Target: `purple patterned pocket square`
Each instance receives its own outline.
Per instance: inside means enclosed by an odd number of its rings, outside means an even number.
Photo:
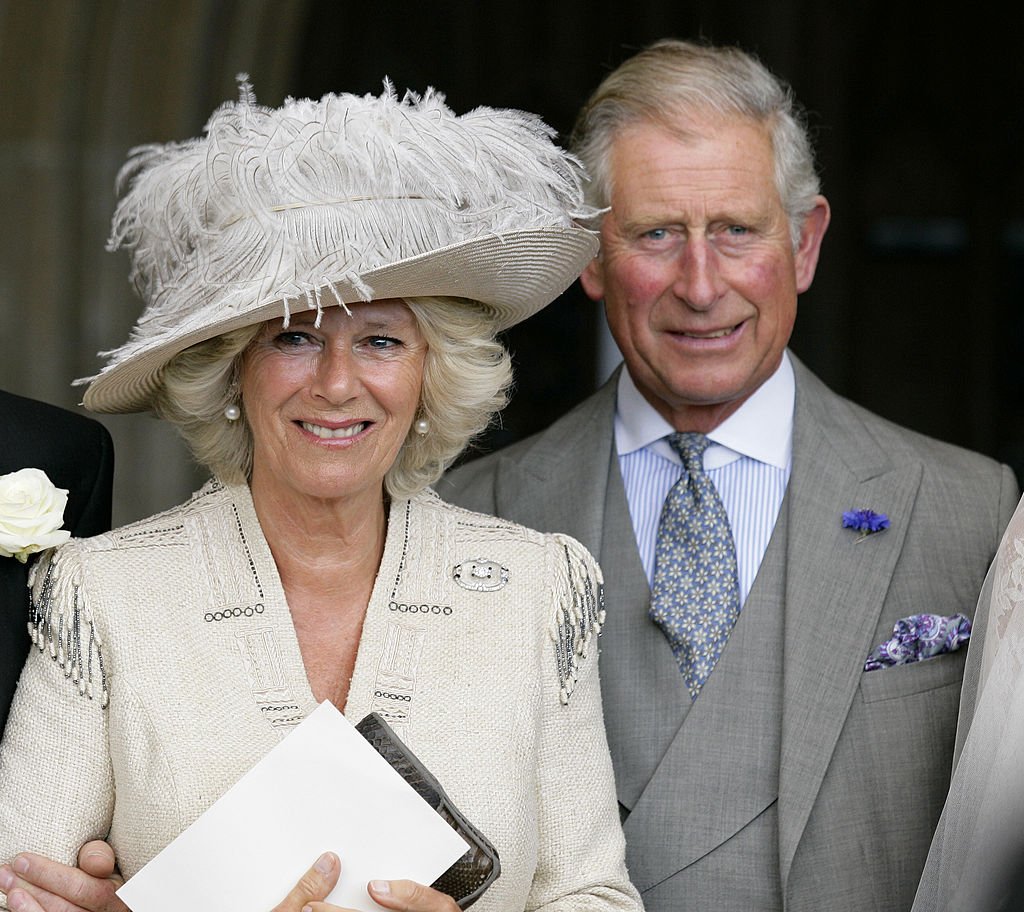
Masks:
[[[900,620],[894,625],[892,638],[874,648],[865,662],[864,671],[871,671],[895,665],[907,664],[957,650],[969,640],[971,632],[971,620],[960,613],[948,617],[932,614],[913,615]]]

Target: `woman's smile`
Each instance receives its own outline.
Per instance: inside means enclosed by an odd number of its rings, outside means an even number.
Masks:
[[[305,421],[297,422],[302,429],[322,440],[337,440],[341,439],[348,440],[355,437],[370,426],[370,422],[362,421],[351,424],[332,427],[322,424]]]

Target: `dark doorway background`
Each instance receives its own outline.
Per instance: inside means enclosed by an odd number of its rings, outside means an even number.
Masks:
[[[318,97],[327,91],[379,93],[385,75],[402,91],[439,87],[458,112],[484,104],[539,112],[565,138],[578,108],[604,75],[639,47],[666,36],[736,44],[757,54],[792,86],[810,114],[833,218],[813,287],[802,299],[792,348],[833,388],[901,424],[998,457],[1024,477],[1024,71],[1024,15],[983,5],[943,13],[936,4],[794,0],[641,0],[632,4],[602,0],[458,0],[377,3],[328,0],[10,0],[0,3],[0,201],[8,223],[0,245],[0,320],[9,328],[0,351],[0,388],[76,409],[82,393],[70,380],[97,372],[98,355],[125,340],[140,307],[129,286],[127,255],[105,253],[117,172],[133,145],[196,137],[216,106],[237,95],[236,73],[249,73],[260,102],[278,106],[286,95]],[[599,310],[574,286],[561,300],[508,334],[519,373],[517,395],[482,447],[495,448],[543,427],[592,390],[598,381]],[[116,440],[115,521],[121,524],[178,503],[206,479],[168,425],[144,415],[100,416]]]
[[[833,219],[814,286],[802,299],[792,349],[835,389],[899,423],[1006,460],[1024,475],[1024,319],[1024,170],[1021,153],[1023,17],[1012,13],[983,22],[919,4],[779,2],[651,2],[624,4],[602,0],[361,4],[312,0],[290,85],[293,94],[317,97],[327,91],[379,92],[385,75],[402,91],[437,86],[458,112],[483,104],[536,110],[565,138],[578,108],[605,73],[646,43],[667,36],[736,44],[754,53],[791,84],[812,117],[825,192],[833,207]],[[596,382],[597,311],[576,285],[554,305],[507,335],[517,365],[517,392],[502,421],[480,445],[491,449],[540,429],[593,390]]]

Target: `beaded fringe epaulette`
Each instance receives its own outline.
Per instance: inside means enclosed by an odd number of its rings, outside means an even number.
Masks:
[[[555,535],[564,554],[556,571],[558,590],[567,597],[557,609],[551,636],[555,644],[561,702],[567,705],[580,674],[583,662],[592,647],[596,647],[595,641],[605,620],[603,578],[599,567],[585,549],[574,539],[561,535]]]
[[[29,580],[31,595],[28,629],[33,642],[41,652],[47,651],[83,696],[100,701],[105,709],[109,697],[101,647],[102,643],[80,586],[79,574],[69,571],[64,561],[52,550],[31,568]]]

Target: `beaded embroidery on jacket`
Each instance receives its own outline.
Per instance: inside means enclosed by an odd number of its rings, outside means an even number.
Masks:
[[[47,651],[82,696],[99,700],[105,709],[109,700],[108,680],[101,632],[97,627],[81,575],[86,547],[74,541],[48,554],[33,568],[30,580],[32,592],[28,632],[39,651]],[[549,575],[556,598],[549,631],[558,678],[560,703],[567,705],[605,621],[602,571],[584,547],[567,535],[544,536],[557,544]],[[415,499],[422,505],[444,513],[477,528],[484,536],[497,531],[513,537],[538,535],[505,521],[477,516],[445,503],[429,490]],[[187,513],[208,506],[208,500],[226,496],[226,487],[214,478],[180,509]],[[160,525],[158,516],[102,537],[107,546],[124,546],[137,532],[168,531],[146,528]],[[261,589],[237,511],[231,524],[240,548],[246,553],[257,591]],[[286,717],[276,721],[287,727],[302,720],[293,713],[297,705],[288,701]],[[403,553],[409,545],[409,503],[406,507]],[[291,697],[275,691],[274,700]],[[485,532],[478,524],[482,520],[489,526]],[[263,607],[260,599],[253,610]]]

